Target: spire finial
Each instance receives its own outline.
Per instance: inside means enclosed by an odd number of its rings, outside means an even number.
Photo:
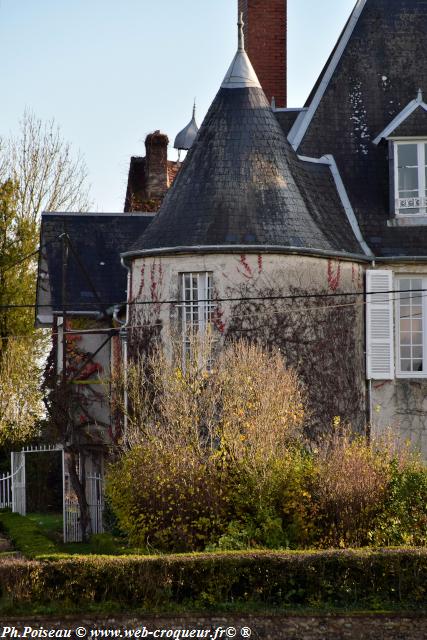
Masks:
[[[238,50],[240,51],[244,51],[245,49],[244,36],[243,26],[244,27],[243,15],[243,11],[239,13],[238,28]]]
[[[193,119],[195,119],[196,113],[196,98],[194,98],[193,111]]]
[[[417,97],[417,101],[421,103],[422,101],[423,103],[423,94],[421,88],[419,88],[418,91]]]

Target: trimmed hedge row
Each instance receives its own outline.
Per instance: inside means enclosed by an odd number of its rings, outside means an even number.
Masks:
[[[128,610],[139,609],[147,613],[186,607],[190,609],[214,609],[229,605],[290,608],[304,607],[317,608],[329,607],[372,610],[390,608],[413,609],[427,609],[427,549],[395,549],[372,551],[344,551],[275,553],[271,552],[198,554],[186,556],[128,557],[82,556],[70,558],[57,556],[34,561],[0,561],[0,587],[3,600],[15,606],[55,605],[83,610],[92,605],[112,604]]]

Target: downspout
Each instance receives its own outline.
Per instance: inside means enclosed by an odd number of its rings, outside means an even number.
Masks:
[[[367,423],[366,435],[367,437],[369,443],[371,439],[372,426],[373,416],[372,393],[372,379],[367,380],[367,394],[368,398],[367,417],[368,420]],[[366,367],[367,347],[366,330],[365,333],[365,365]],[[373,269],[377,266],[375,260],[371,260],[371,266]],[[365,323],[366,321],[366,311],[365,313]]]
[[[128,329],[130,317],[130,305],[126,304],[126,320],[121,326],[119,335],[121,340],[122,350],[123,381],[124,392],[123,396],[124,408],[123,435],[123,440],[126,442],[128,426],[128,415],[127,411],[128,407],[127,375],[128,355]],[[129,302],[131,294],[131,269],[126,261],[122,256],[121,261],[122,266],[127,269],[127,302]]]

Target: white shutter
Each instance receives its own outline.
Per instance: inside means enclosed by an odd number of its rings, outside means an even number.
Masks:
[[[366,290],[367,294],[366,311],[367,341],[367,379],[388,380],[394,378],[394,342],[393,319],[393,293],[385,293],[393,291],[393,272],[389,270],[366,270]]]

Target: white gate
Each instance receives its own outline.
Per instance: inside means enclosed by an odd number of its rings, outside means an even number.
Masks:
[[[82,535],[80,523],[80,510],[77,498],[71,486],[69,474],[66,468],[65,452],[62,445],[39,445],[24,448],[19,452],[11,452],[11,475],[3,474],[0,478],[0,508],[12,508],[12,511],[26,516],[26,480],[25,457],[27,453],[62,451],[63,526],[64,542],[78,542],[82,540]],[[91,520],[92,533],[100,533],[104,532],[103,525],[104,493],[103,478],[102,474],[90,472],[86,474],[86,494]]]
[[[103,523],[104,497],[103,479],[100,473],[86,474],[86,498],[88,503],[91,522],[92,533],[95,534],[104,532]],[[66,490],[64,494],[64,542],[78,542],[82,541],[82,534],[80,518],[80,510],[77,498],[70,488],[69,477],[67,472],[64,477]]]
[[[11,479],[12,507],[12,511],[20,514],[21,515],[26,515],[26,484],[25,461],[25,452],[11,452]]]

